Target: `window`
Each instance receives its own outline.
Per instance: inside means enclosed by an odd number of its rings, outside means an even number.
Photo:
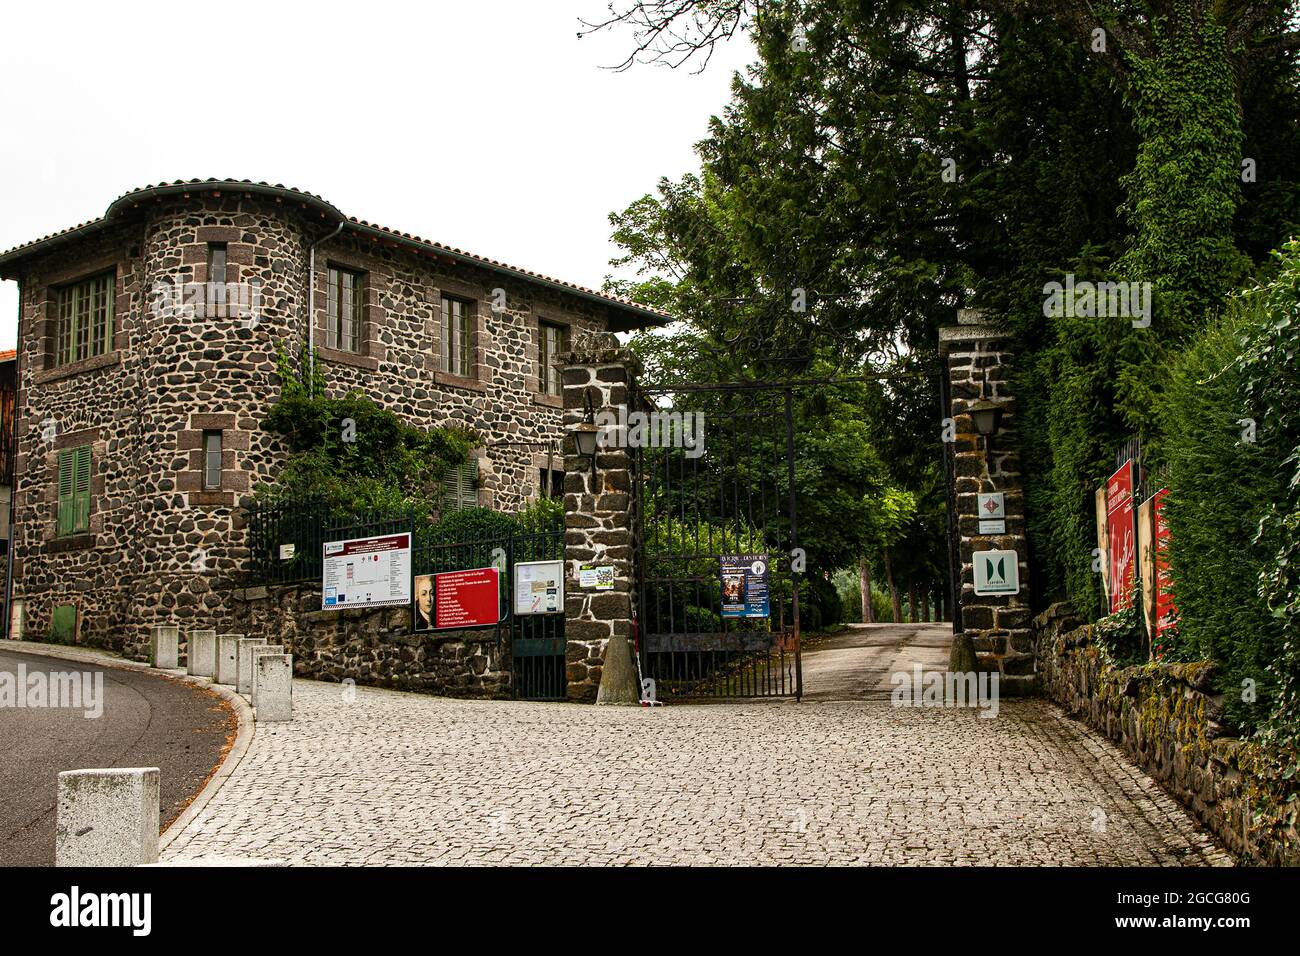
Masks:
[[[477,463],[471,458],[447,473],[444,482],[444,510],[455,511],[478,507],[477,491],[475,487],[478,475]]]
[[[444,295],[441,300],[442,314],[442,344],[441,371],[469,378],[472,373],[472,329],[471,320],[473,302]]]
[[[328,269],[327,304],[327,347],[334,349],[356,353],[361,353],[362,306],[364,274],[333,267]]]
[[[553,366],[555,356],[567,350],[567,327],[543,322],[539,328],[539,369],[538,374],[539,392],[549,395],[559,395],[561,391],[561,380],[559,370]]]
[[[91,445],[83,445],[75,448],[60,450],[58,454],[58,502],[56,535],[66,536],[89,531],[89,523],[91,479]]]
[[[561,498],[563,494],[564,471],[558,469],[543,468],[539,469],[539,486],[542,497],[551,498]]]
[[[224,285],[227,281],[227,245],[223,243],[210,243],[208,247],[208,261],[207,282],[212,283],[220,283]]]
[[[57,322],[55,352],[55,365],[64,365],[106,353],[112,340],[113,324],[112,297],[115,275],[109,272],[58,289],[56,308]]]
[[[203,431],[203,473],[202,486],[203,490],[219,490],[221,486],[222,452],[222,431]]]

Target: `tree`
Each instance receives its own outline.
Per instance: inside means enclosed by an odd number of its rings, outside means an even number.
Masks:
[[[627,3],[602,26],[637,23],[637,58],[696,63],[722,38],[747,29],[760,59],[734,86],[733,101],[700,147],[703,170],[640,200],[614,221],[646,241],[624,247],[645,273],[621,289],[669,302],[722,343],[761,343],[768,355],[794,358],[820,346],[851,368],[886,366],[904,355],[932,365],[936,328],[970,302],[992,310],[1022,342],[1020,395],[1031,537],[1045,596],[1064,591],[1091,610],[1091,494],[1121,438],[1136,431],[1153,440],[1151,408],[1165,385],[1168,358],[1218,311],[1225,296],[1298,218],[1295,34],[1284,29],[1295,7],[1291,2],[1202,3],[1195,0],[1124,2],[905,0],[867,4],[831,0],[781,5],[676,1]],[[1152,282],[1156,311],[1150,326],[1044,315],[1043,283],[1070,273],[1082,279]],[[925,447],[935,425],[903,424],[902,440]],[[1243,156],[1258,161],[1260,181],[1241,183]],[[789,308],[796,291],[806,292],[807,311]],[[938,408],[932,388],[921,406]],[[670,259],[678,274],[659,271]]]

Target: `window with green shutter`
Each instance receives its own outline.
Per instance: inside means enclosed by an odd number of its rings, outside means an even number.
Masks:
[[[444,482],[444,510],[449,512],[478,507],[478,499],[476,485],[478,471],[476,461],[470,459],[448,472]]]
[[[84,445],[74,448],[60,450],[58,454],[58,490],[57,535],[64,536],[87,532],[89,528],[91,480],[91,445]]]

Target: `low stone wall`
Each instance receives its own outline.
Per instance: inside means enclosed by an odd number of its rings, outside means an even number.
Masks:
[[[1221,721],[1223,698],[1213,691],[1214,665],[1210,662],[1175,664],[1152,663],[1122,668],[1114,666],[1092,636],[1092,627],[1083,623],[1066,604],[1056,604],[1033,620],[1042,692],[1072,715],[1107,736],[1196,815],[1229,849],[1251,864],[1300,865],[1300,839],[1295,822],[1286,822],[1286,802],[1297,790],[1267,773],[1264,754],[1255,742],[1225,736]]]
[[[508,643],[503,634],[499,649],[497,628],[411,633],[411,608],[401,607],[370,610],[321,610],[320,588],[301,584],[240,589],[232,593],[233,618],[222,630],[260,637],[282,645],[293,657],[295,676],[330,681],[353,679],[356,683],[459,697],[505,698],[512,696]]]

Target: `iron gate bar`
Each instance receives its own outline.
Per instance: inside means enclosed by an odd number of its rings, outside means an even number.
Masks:
[[[793,486],[793,387],[786,383],[711,383],[692,389],[669,386],[638,390],[636,407],[652,412],[703,412],[710,431],[702,457],[688,459],[683,449],[639,447],[634,519],[638,529],[640,618],[638,651],[643,675],[655,679],[661,696],[733,698],[801,696],[802,689],[796,606],[798,583],[789,567],[798,524],[787,513],[798,505]],[[750,618],[721,618],[720,557],[738,553],[768,553],[769,615],[757,629]],[[690,390],[716,396],[683,409],[654,403],[651,398]],[[783,406],[756,396],[779,393]],[[780,481],[786,481],[786,495],[779,494]]]

